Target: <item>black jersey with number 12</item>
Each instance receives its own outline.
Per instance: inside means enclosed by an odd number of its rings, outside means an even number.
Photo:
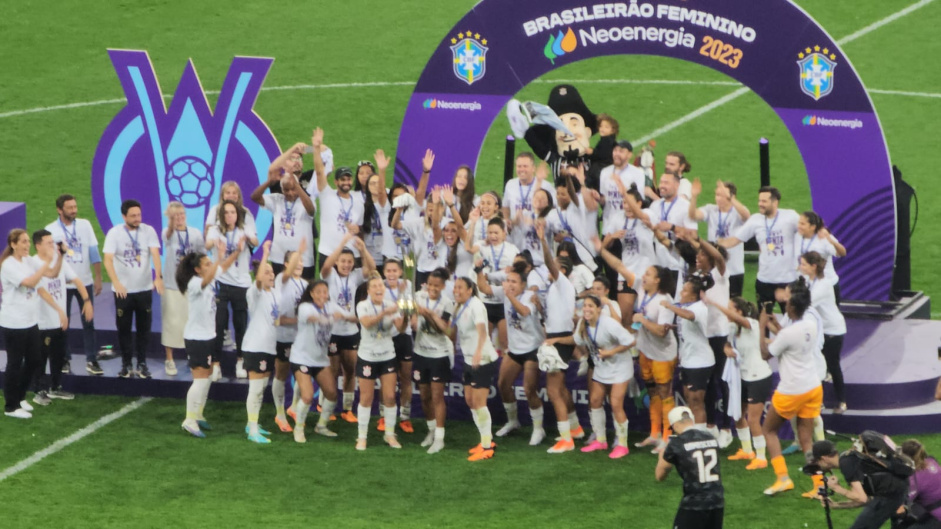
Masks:
[[[724,490],[721,480],[719,464],[718,442],[711,434],[702,430],[690,428],[670,439],[663,456],[665,461],[675,466],[683,481],[684,494],[679,507],[683,509],[699,511],[724,508]]]

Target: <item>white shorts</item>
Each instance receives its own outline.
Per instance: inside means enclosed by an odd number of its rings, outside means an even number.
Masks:
[[[606,384],[615,384],[627,382],[633,378],[634,371],[633,358],[628,351],[600,361],[596,358],[594,362],[593,380],[599,383]]]
[[[164,347],[168,347],[176,349],[184,349],[185,347],[183,336],[184,329],[188,318],[188,303],[184,295],[178,290],[165,289],[164,293],[161,297],[161,314],[162,322],[161,343]]]

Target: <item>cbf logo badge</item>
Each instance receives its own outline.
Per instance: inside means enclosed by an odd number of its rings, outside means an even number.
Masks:
[[[202,227],[209,209],[217,202],[222,182],[236,181],[245,195],[255,188],[266,175],[268,166],[280,153],[277,141],[263,121],[253,112],[253,105],[274,59],[239,57],[234,58],[220,92],[213,114],[192,62],[188,62],[168,110],[148,54],[143,51],[109,50],[109,54],[127,99],[127,104],[108,125],[98,145],[92,167],[92,187],[95,210],[104,231],[122,223],[120,205],[125,198],[141,201],[144,223],[166,227],[163,212],[170,201],[181,201],[186,208],[188,225]],[[259,239],[265,239],[271,226],[271,216],[246,200],[245,204],[256,216]]]
[[[809,47],[797,55],[801,59],[797,63],[800,69],[800,82],[801,90],[806,94],[818,100],[832,92],[834,81],[834,70],[836,66],[835,56],[827,47],[821,50],[820,46],[814,46],[813,50]]]
[[[453,56],[453,69],[455,76],[470,85],[484,77],[486,72],[486,54],[489,48],[486,47],[487,38],[481,39],[481,34],[468,31],[463,33],[458,33],[457,37],[451,39],[451,49]]]

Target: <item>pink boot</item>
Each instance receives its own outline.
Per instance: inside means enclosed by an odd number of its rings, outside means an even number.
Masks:
[[[607,450],[608,446],[607,442],[601,442],[596,440],[581,449],[581,452],[586,453],[593,452],[599,450]]]

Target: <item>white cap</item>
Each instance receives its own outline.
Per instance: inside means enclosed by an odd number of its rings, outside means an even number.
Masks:
[[[668,420],[671,427],[676,423],[682,420],[686,419],[693,420],[693,413],[691,409],[687,407],[683,406],[679,406],[672,409],[668,414]]]

